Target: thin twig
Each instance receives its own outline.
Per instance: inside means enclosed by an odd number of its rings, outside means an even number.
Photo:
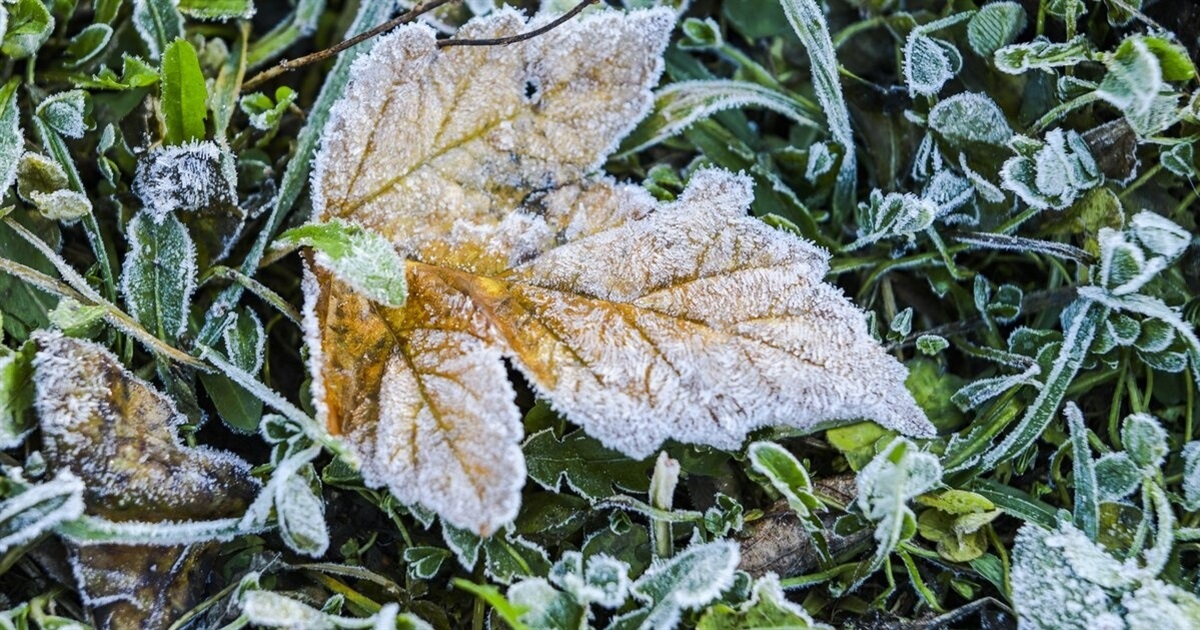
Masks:
[[[284,59],[274,66],[259,73],[244,83],[242,87],[243,91],[249,91],[268,81],[288,72],[316,62],[320,62],[360,43],[403,24],[409,23],[421,15],[439,7],[458,0],[429,0],[414,7],[406,13],[328,48],[294,59]]]
[[[439,48],[454,46],[502,46],[527,40],[544,34],[570,20],[592,4],[596,4],[600,0],[582,0],[568,12],[544,26],[529,32],[507,37],[486,39],[444,39],[437,42]]]

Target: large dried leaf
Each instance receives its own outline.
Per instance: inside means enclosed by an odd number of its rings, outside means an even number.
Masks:
[[[903,386],[905,369],[873,342],[861,314],[835,288],[822,283],[828,256],[813,246],[746,216],[751,196],[749,179],[722,171],[699,171],[677,203],[660,204],[642,189],[589,175],[648,109],[674,16],[667,10],[591,14],[529,41],[505,47],[436,47],[433,32],[422,25],[399,29],[356,64],[353,82],[331,116],[315,173],[317,220],[346,219],[383,233],[407,259],[409,295],[404,307],[388,308],[355,292],[318,264],[311,265],[306,312],[316,403],[331,431],[346,435],[361,457],[366,482],[387,486],[402,500],[430,506],[453,524],[487,534],[515,516],[524,479],[519,416],[502,358],[510,360],[554,407],[609,446],[637,459],[649,455],[667,438],[734,449],[753,428],[777,424],[810,429],[864,416],[911,435],[933,430]],[[460,37],[496,37],[536,28],[511,11],[502,11],[464,26]]]
[[[35,399],[47,462],[53,470],[69,470],[84,481],[85,513],[114,521],[159,522],[209,519],[241,515],[258,486],[246,462],[233,455],[204,447],[186,448],[175,432],[187,420],[167,398],[126,370],[114,356],[98,344],[41,331],[33,336],[38,349],[34,362]],[[84,599],[102,627],[164,627],[203,598],[213,545],[157,546],[83,543],[69,545],[75,575]]]

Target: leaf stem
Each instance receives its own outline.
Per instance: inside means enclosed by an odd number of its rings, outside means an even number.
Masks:
[[[512,44],[534,38],[552,30],[570,20],[592,4],[596,4],[600,0],[582,0],[572,9],[553,21],[535,30],[520,34],[501,38],[477,39],[445,39],[437,41],[437,48],[443,48],[453,46],[499,46]]]
[[[294,59],[284,59],[274,66],[257,74],[243,83],[242,92],[249,92],[260,85],[285,73],[332,57],[343,51],[400,25],[411,22],[421,15],[439,7],[458,0],[430,0],[416,6],[404,14],[325,49]]]

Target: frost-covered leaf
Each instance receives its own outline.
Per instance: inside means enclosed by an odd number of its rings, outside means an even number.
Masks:
[[[907,38],[904,53],[904,77],[910,93],[914,95],[931,96],[937,94],[945,83],[954,77],[961,68],[962,62],[961,56],[953,45],[945,41],[927,36],[919,29],[914,29]]]
[[[40,102],[36,110],[36,115],[49,127],[65,137],[75,139],[82,138],[89,127],[87,120],[91,107],[90,99],[87,93],[81,90],[72,90],[52,95]]]
[[[1142,136],[1152,135],[1172,125],[1178,118],[1178,97],[1170,93],[1167,72],[1172,76],[1186,77],[1188,73],[1173,66],[1165,69],[1158,54],[1167,54],[1159,39],[1141,35],[1135,35],[1125,39],[1107,61],[1107,73],[1096,91],[1098,97],[1111,104],[1122,112],[1131,126]]]
[[[1156,470],[1161,468],[1169,449],[1167,442],[1168,434],[1159,421],[1151,415],[1143,413],[1134,413],[1124,419],[1121,429],[1121,438],[1125,451],[1136,464],[1141,467]]]
[[[369,299],[385,306],[397,307],[403,305],[407,294],[405,262],[386,238],[377,232],[340,219],[333,219],[327,222],[294,228],[279,236],[279,242],[309,247],[315,250],[314,261],[330,273],[336,280],[353,288]]]
[[[148,212],[140,212],[132,218],[126,230],[130,248],[121,275],[121,288],[129,313],[145,328],[168,343],[174,344],[186,330],[197,273],[195,248],[185,226],[171,213],[157,220]]]
[[[255,93],[243,96],[239,103],[240,109],[248,115],[251,126],[262,131],[268,131],[276,128],[285,113],[294,103],[298,95],[295,91],[286,86],[281,86],[276,91],[273,99],[262,93]]]
[[[142,202],[144,210],[158,223],[168,214],[179,214],[179,219],[191,228],[197,249],[197,258],[202,267],[227,255],[241,229],[246,214],[237,203],[237,179],[234,156],[229,150],[211,142],[196,142],[174,146],[156,147],[139,158],[132,189]]]
[[[84,507],[82,495],[84,490],[83,482],[68,470],[60,470],[51,481],[30,486],[0,502],[0,553],[34,540],[62,522],[75,519],[82,515]]]
[[[1200,441],[1193,441],[1185,445],[1182,451],[1184,465],[1183,472],[1183,482],[1184,508],[1193,511],[1200,510]]]
[[[58,162],[36,153],[25,153],[17,163],[16,174],[17,191],[21,198],[34,205],[43,216],[52,220],[71,221],[79,219],[92,211],[91,203],[86,196],[70,189],[67,174]]]
[[[697,624],[697,630],[752,630],[756,629],[823,630],[831,629],[832,626],[816,622],[804,608],[788,600],[781,587],[777,576],[770,573],[755,581],[751,598],[735,608],[723,603],[712,606],[700,619]]]
[[[618,452],[607,448],[581,430],[573,432],[558,440],[552,429],[546,429],[530,436],[522,446],[530,478],[549,490],[559,490],[564,482],[573,490],[589,500],[608,498],[621,490],[637,493],[646,492],[648,487],[650,459],[632,460]]]
[[[738,546],[728,541],[694,544],[668,561],[663,561],[652,567],[633,583],[632,596],[645,604],[642,608],[620,616],[608,627],[612,630],[674,628],[678,623],[683,611],[699,609],[712,601],[732,585],[739,557]]]
[[[878,568],[902,540],[916,532],[916,517],[906,502],[933,489],[941,482],[942,468],[936,456],[918,450],[915,444],[903,437],[891,441],[856,477],[857,492],[856,505],[861,514],[874,525],[874,537],[877,543],[874,559],[856,574],[859,581]]]
[[[1095,462],[1095,473],[1098,495],[1100,502],[1113,502],[1121,500],[1136,490],[1143,480],[1144,474],[1126,453],[1106,453]]]
[[[76,67],[84,64],[99,55],[108,44],[113,34],[112,27],[106,24],[91,24],[74,36],[67,47],[65,64],[69,67]]]
[[[122,524],[155,527],[154,523],[228,517],[240,514],[257,487],[246,462],[230,454],[204,447],[186,448],[175,432],[186,421],[171,401],[123,368],[114,356],[96,344],[42,331],[33,336],[38,348],[34,363],[37,407],[47,462],[52,470],[69,470],[84,481],[86,514]],[[143,624],[166,624],[198,602],[203,593],[205,560],[216,548],[210,544],[186,545],[167,539],[158,546],[83,542],[71,544],[73,568],[86,604],[94,609],[105,627],[131,627]]]
[[[827,560],[829,551],[822,521],[817,517],[817,513],[824,511],[825,507],[814,493],[812,484],[808,473],[800,462],[788,451],[775,443],[762,441],[751,444],[747,452],[754,470],[766,477],[774,489],[782,495],[799,519],[805,531],[812,539],[814,546],[822,561]]]
[[[1134,215],[1130,223],[1131,233],[1149,253],[1162,257],[1168,262],[1175,261],[1191,244],[1192,236],[1190,232],[1169,219],[1151,211],[1143,210]]]
[[[1002,187],[1015,193],[1031,207],[1041,209],[1062,209],[1072,204],[1081,193],[1100,184],[1104,178],[1095,159],[1083,138],[1073,129],[1064,133],[1062,129],[1057,128],[1047,133],[1044,144],[1030,155],[1019,155],[1006,161],[1001,170]]]
[[[929,199],[922,198],[910,193],[889,193],[885,196],[878,188],[871,192],[868,202],[859,203],[860,225],[858,239],[846,248],[852,250],[886,238],[900,236],[911,237],[916,233],[929,227],[937,216],[938,206]]]
[[[810,0],[781,0],[783,11],[793,30],[802,43],[809,56],[813,87],[819,102],[825,112],[830,134],[844,151],[836,181],[833,201],[835,211],[849,213],[854,205],[857,163],[855,152],[855,143],[848,110],[839,79],[839,66],[829,29],[824,15],[823,4]]]
[[[936,335],[926,334],[918,337],[915,342],[916,346],[921,353],[930,356],[934,356],[949,347],[950,343],[943,337]]]
[[[767,109],[792,119],[797,125],[820,128],[820,124],[812,118],[803,105],[787,95],[753,83],[731,80],[706,80],[673,83],[656,93],[652,112],[622,141],[620,153],[631,153],[659,143],[683,131],[696,122],[726,109],[752,107]]]
[[[450,557],[453,553],[439,547],[408,547],[404,549],[403,557],[410,575],[415,579],[428,580],[432,578],[437,574],[445,560]]]
[[[1047,70],[1059,67],[1071,67],[1093,59],[1096,54],[1086,36],[1081,35],[1066,42],[1053,42],[1039,37],[1030,42],[1010,45],[999,49],[994,54],[994,61],[998,70],[1011,74],[1018,74],[1031,70]]]
[[[234,19],[249,19],[255,15],[255,6],[253,0],[179,0],[178,9],[181,13],[193,18],[202,20],[223,21]]]
[[[157,70],[140,58],[125,54],[122,61],[122,72],[119,77],[115,71],[107,67],[101,67],[100,71],[89,79],[77,79],[75,82],[78,87],[92,89],[117,90],[128,90],[155,85],[159,80],[159,74]]]
[[[263,402],[224,374],[207,373],[198,375],[222,420],[235,429],[248,433],[256,431],[263,416]],[[222,339],[225,354],[231,363],[247,374],[257,375],[262,366],[265,351],[266,335],[260,320],[252,311],[248,310],[237,314],[235,320],[223,330]]]
[[[569,594],[554,588],[545,579],[537,578],[518,582],[508,589],[506,597],[513,606],[524,609],[518,619],[530,628],[553,630],[581,630],[587,627],[586,609]]]
[[[25,59],[34,55],[48,39],[54,29],[55,21],[42,0],[17,0],[7,7],[7,29],[1,34],[0,53],[15,60]]]
[[[183,26],[183,18],[177,9],[178,0],[133,0],[132,22],[135,29],[142,39],[152,60],[158,60],[170,44],[184,35]]]
[[[290,549],[318,558],[327,550],[329,543],[329,533],[325,522],[324,501],[314,493],[304,476],[297,474],[288,476],[276,491],[274,504],[281,535]]]
[[[809,429],[856,417],[868,417],[904,432],[930,434],[931,427],[902,385],[904,369],[871,340],[861,313],[821,279],[827,257],[815,247],[745,216],[750,182],[722,171],[699,171],[676,203],[658,203],[643,190],[589,175],[651,104],[650,90],[675,13],[669,10],[592,13],[523,43],[501,48],[436,47],[433,31],[421,26],[402,27],[356,64],[354,81],[331,116],[316,170],[316,221],[343,218],[386,235],[406,262],[408,298],[403,308],[382,308],[316,265],[309,272],[306,316],[318,413],[334,433],[345,434],[359,455],[367,484],[388,486],[400,500],[432,507],[451,523],[489,534],[515,515],[525,474],[519,418],[501,357],[508,357],[552,406],[607,445],[637,459],[649,455],[667,438],[733,449],[752,428],[780,422]],[[464,38],[518,33],[533,26],[513,11],[500,11],[462,27]]]
[[[999,49],[1011,43],[1026,26],[1026,14],[1024,9],[1019,3],[1010,1],[1000,1],[984,5],[968,22],[968,42],[974,52],[983,57],[990,57]]]
[[[940,135],[954,148],[962,149],[972,144],[1002,146],[1014,135],[1004,113],[990,96],[980,93],[965,92],[951,97],[937,103],[930,111],[928,120],[930,129]]]
[[[16,181],[18,163],[24,149],[24,139],[20,123],[20,114],[17,103],[17,88],[22,84],[15,78],[0,88],[0,196],[5,195]]]

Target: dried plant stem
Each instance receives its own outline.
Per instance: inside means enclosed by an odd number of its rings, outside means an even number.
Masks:
[[[550,31],[568,21],[580,13],[590,5],[595,4],[600,0],[582,0],[572,9],[553,21],[539,28],[529,32],[507,37],[486,39],[444,39],[437,42],[439,48],[454,46],[501,46],[528,40]]]
[[[284,59],[274,66],[257,74],[243,84],[242,91],[249,91],[268,81],[288,72],[332,57],[343,51],[400,25],[411,22],[421,15],[441,6],[449,4],[458,0],[429,0],[414,7],[406,13],[328,48],[294,59]]]

